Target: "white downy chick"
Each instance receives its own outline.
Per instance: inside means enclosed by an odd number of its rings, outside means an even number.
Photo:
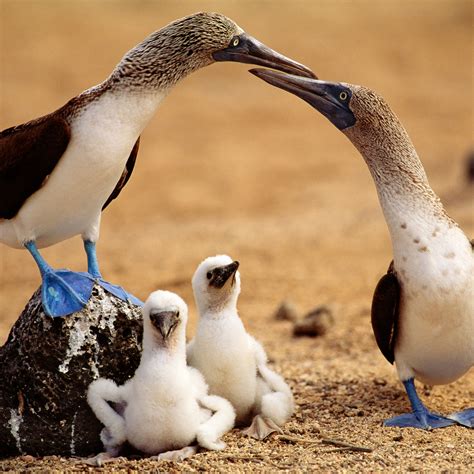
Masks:
[[[272,371],[267,365],[267,357],[261,345],[247,333],[237,311],[237,301],[240,291],[240,275],[238,271],[239,263],[224,255],[218,255],[204,260],[198,267],[191,281],[199,314],[199,320],[195,338],[187,345],[187,354],[188,364],[198,369],[204,376],[209,386],[210,393],[223,397],[231,402],[236,411],[236,423],[241,425],[249,423],[254,418],[246,433],[258,439],[263,439],[273,431],[281,431],[280,427],[290,418],[294,409],[293,397],[290,389],[281,376]]]
[[[97,417],[104,425],[101,436],[106,452],[89,460],[97,465],[118,455],[122,446],[126,441],[138,450],[151,455],[160,454],[157,459],[182,459],[196,453],[197,447],[192,445],[196,439],[199,445],[210,450],[220,450],[226,446],[219,438],[233,427],[235,418],[234,410],[228,401],[220,397],[208,394],[208,387],[199,371],[186,365],[185,331],[188,314],[187,306],[178,295],[166,291],[156,291],[149,296],[143,308],[143,350],[140,363],[133,377],[123,385],[117,386],[112,380],[99,379],[91,383],[88,390],[88,402]],[[113,402],[124,408],[122,414],[114,410],[108,402]]]

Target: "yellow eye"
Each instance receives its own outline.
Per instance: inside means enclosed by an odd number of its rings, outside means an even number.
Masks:
[[[339,98],[343,101],[345,101],[347,99],[348,95],[347,93],[343,91],[343,93],[342,91],[339,95]]]
[[[237,37],[233,39],[232,42],[232,46],[234,47],[238,46],[238,45],[240,41],[238,37]]]

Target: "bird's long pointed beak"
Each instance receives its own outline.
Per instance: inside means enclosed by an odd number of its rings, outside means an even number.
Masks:
[[[209,282],[209,285],[218,288],[222,288],[232,276],[234,276],[238,269],[239,265],[239,261],[235,261],[230,264],[223,266],[215,268],[212,272],[212,276]]]
[[[244,63],[253,64],[270,68],[300,76],[315,78],[317,77],[309,68],[273,50],[249,35],[243,33],[237,37],[239,41],[236,46],[230,46],[219,51],[213,53],[213,58],[217,61],[232,61]]]
[[[274,71],[256,68],[248,71],[268,83],[272,85],[292,93],[305,100],[309,97],[318,98],[321,100],[327,100],[326,82],[320,80],[307,78],[289,74],[284,74]]]
[[[343,86],[339,83],[330,82],[278,72],[270,70],[256,68],[248,71],[268,83],[274,86],[287,91],[303,99],[315,108],[341,130],[342,130],[355,124],[355,118],[347,103],[339,101],[336,95]],[[349,97],[347,91],[345,97]]]
[[[162,336],[165,341],[170,335],[171,335],[178,323],[179,319],[178,315],[176,311],[159,311],[155,312],[150,312],[150,319],[152,323],[158,330]]]

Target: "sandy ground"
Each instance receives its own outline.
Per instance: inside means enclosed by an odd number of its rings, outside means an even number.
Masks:
[[[229,448],[221,453],[203,452],[184,463],[158,465],[148,461],[116,461],[107,470],[224,471],[344,471],[473,470],[473,433],[458,426],[430,432],[382,428],[382,419],[407,411],[408,403],[394,370],[377,350],[368,318],[373,289],[391,259],[391,243],[368,170],[358,153],[337,129],[303,102],[250,76],[243,64],[217,64],[190,76],[168,97],[144,133],[137,166],[129,185],[103,215],[99,255],[105,278],[121,284],[144,300],[150,291],[161,288],[179,292],[191,306],[190,335],[197,319],[189,280],[197,264],[208,255],[224,252],[241,261],[242,293],[238,307],[248,330],[263,342],[271,359],[295,390],[297,412],[285,428],[285,434],[312,442],[292,442],[273,437],[261,443],[251,440],[234,431],[225,437]],[[2,129],[52,111],[84,89],[105,79],[122,54],[152,31],[181,16],[200,10],[216,10],[228,15],[255,37],[310,67],[322,78],[368,85],[382,93],[402,119],[415,144],[436,192],[468,235],[474,236],[473,190],[464,181],[464,156],[472,144],[472,3],[468,1],[377,1],[155,2],[58,2],[1,1],[1,124]],[[0,342],[5,342],[9,329],[40,282],[37,269],[26,252],[0,246]],[[274,321],[271,314],[284,298],[293,301],[302,313],[322,303],[332,307],[337,322],[325,338],[292,338],[291,323]],[[444,414],[474,404],[473,370],[454,384],[419,391],[428,405]],[[79,237],[43,251],[51,265],[83,270],[86,262]],[[84,468],[70,460],[52,457],[41,459],[18,458],[0,461],[0,470],[64,470]],[[335,438],[372,449],[372,452],[336,451],[321,438]]]

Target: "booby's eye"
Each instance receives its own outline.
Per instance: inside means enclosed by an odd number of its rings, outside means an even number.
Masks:
[[[210,280],[212,276],[212,273],[211,272],[207,272],[206,276],[208,280],[209,279]]]
[[[231,42],[231,45],[234,47],[238,46],[240,42],[240,41],[239,37],[235,37]]]
[[[344,101],[346,100],[348,96],[347,92],[343,91],[339,94],[339,96],[340,100]]]

